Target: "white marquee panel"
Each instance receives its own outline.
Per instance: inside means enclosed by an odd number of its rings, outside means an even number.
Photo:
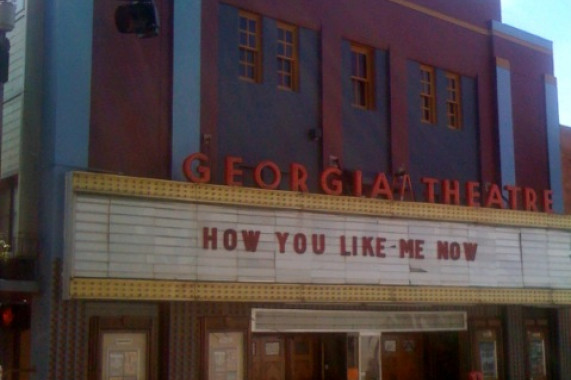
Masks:
[[[372,284],[556,288],[571,288],[571,236],[570,232],[532,228],[513,228],[454,223],[329,214],[312,212],[247,208],[166,201],[143,200],[117,197],[76,194],[68,205],[69,221],[67,263],[72,277],[126,278],[213,281],[332,284]],[[459,252],[457,259],[438,259],[438,242],[447,242],[451,254]],[[402,241],[416,243],[419,250],[411,256],[401,249]],[[376,257],[377,244],[383,245],[383,257]],[[356,255],[352,254],[354,238],[357,245]],[[362,254],[363,245],[372,256]],[[469,261],[470,249],[476,258]],[[244,241],[243,234],[251,237]],[[280,237],[285,243],[281,248]]]

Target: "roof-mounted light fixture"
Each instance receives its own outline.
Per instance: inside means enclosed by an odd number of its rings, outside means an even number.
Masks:
[[[158,35],[160,26],[157,7],[154,0],[128,0],[128,4],[118,6],[115,12],[115,22],[117,29],[120,33],[135,34],[140,38],[154,37]]]

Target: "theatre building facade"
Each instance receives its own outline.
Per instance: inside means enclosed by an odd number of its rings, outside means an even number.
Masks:
[[[501,23],[500,0],[464,0],[462,7],[449,0],[282,1],[244,0],[156,0],[135,2],[85,1],[70,5],[55,1],[30,10],[28,22],[41,20],[44,47],[40,62],[42,96],[24,107],[23,114],[43,113],[23,126],[42,137],[35,174],[21,184],[35,190],[39,243],[39,290],[32,296],[29,353],[30,372],[9,379],[88,380],[288,380],[571,379],[571,219],[564,211],[556,83],[551,42]],[[28,44],[40,43],[30,34]]]

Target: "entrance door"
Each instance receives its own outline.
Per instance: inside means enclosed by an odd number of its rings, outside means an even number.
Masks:
[[[306,334],[289,335],[283,334],[278,335],[261,335],[252,337],[252,379],[257,380],[317,380],[321,379],[321,353],[318,335]]]
[[[322,379],[327,380],[347,380],[347,334],[328,334],[321,337],[322,363]]]
[[[388,333],[382,335],[382,380],[418,380],[423,379],[424,368],[423,361],[423,335],[420,333]]]
[[[286,344],[288,348],[288,372],[290,380],[313,380],[318,378],[319,360],[319,348],[318,341],[315,336],[309,335],[295,335],[287,337]]]
[[[284,348],[285,344],[285,339],[283,335],[277,335],[273,336],[256,336],[252,338],[252,380],[285,380],[285,352]]]

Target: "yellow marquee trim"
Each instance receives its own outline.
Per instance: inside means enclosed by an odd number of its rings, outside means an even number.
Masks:
[[[338,214],[389,217],[428,220],[443,222],[460,222],[492,225],[545,228],[571,230],[571,215],[562,215],[512,210],[505,210],[415,202],[395,201],[348,196],[333,196],[321,194],[273,190],[264,190],[256,188],[203,184],[198,184],[183,182],[85,172],[73,172],[71,178],[73,192],[151,199],[155,199],[262,208],[300,210]]]
[[[228,283],[113,279],[88,278],[73,278],[70,283],[70,297],[76,299],[170,301],[248,302],[345,303],[419,303],[442,304],[517,304],[540,305],[571,305],[571,290],[490,288],[390,286],[358,285],[271,284],[251,283]]]

